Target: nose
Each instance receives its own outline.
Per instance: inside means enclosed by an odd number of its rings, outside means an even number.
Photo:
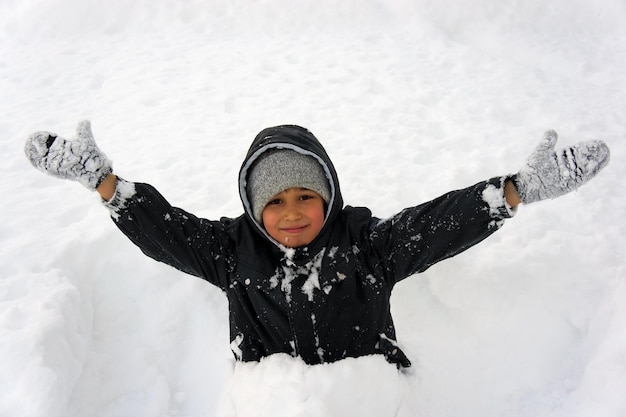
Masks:
[[[298,204],[291,203],[287,203],[285,207],[284,216],[285,220],[291,220],[289,221],[298,220],[301,216],[298,206],[296,205]]]

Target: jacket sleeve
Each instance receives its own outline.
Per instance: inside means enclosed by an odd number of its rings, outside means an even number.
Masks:
[[[228,272],[232,264],[230,253],[230,243],[224,223],[199,218],[179,208],[172,207],[156,189],[148,184],[134,183],[118,178],[115,194],[112,199],[103,203],[109,210],[116,225],[126,236],[148,256],[186,273],[205,279],[225,290],[228,280]]]
[[[509,177],[496,177],[461,190],[453,191],[431,201],[412,208],[408,208],[389,218],[372,224],[369,234],[371,249],[388,279],[395,283],[413,274],[422,272],[437,262],[460,253],[483,240],[502,227],[505,219],[513,216],[516,212],[506,202],[504,195],[504,184]]]

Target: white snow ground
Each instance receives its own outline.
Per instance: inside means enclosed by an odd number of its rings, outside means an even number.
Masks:
[[[0,178],[2,205],[0,234],[0,417],[273,416],[618,417],[626,415],[626,197],[623,191],[626,129],[626,7],[621,0],[438,1],[418,0],[235,0],[189,1],[3,0],[0,4]],[[21,150],[28,133],[47,129],[71,137],[78,120],[90,118],[98,142],[124,178],[153,183],[173,203],[206,218],[240,215],[236,186],[237,169],[251,140],[263,127],[291,122],[310,128],[323,142],[337,166],[347,204],[369,206],[380,217],[492,176],[516,171],[548,127],[559,131],[561,145],[598,137],[611,145],[612,163],[590,184],[571,195],[525,207],[491,239],[398,285],[392,302],[400,343],[415,364],[410,373],[400,373],[376,356],[311,367],[281,355],[235,368],[229,345],[226,302],[217,289],[146,258],[119,233],[96,198],[79,185],[46,177],[29,165]]]

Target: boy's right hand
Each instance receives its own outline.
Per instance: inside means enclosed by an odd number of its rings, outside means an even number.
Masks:
[[[59,178],[77,181],[91,190],[95,190],[112,171],[112,163],[99,149],[96,144],[91,131],[91,125],[89,121],[83,121],[78,124],[76,138],[68,140],[49,132],[38,132],[31,134],[27,140],[24,148],[26,155],[34,167],[48,174]]]

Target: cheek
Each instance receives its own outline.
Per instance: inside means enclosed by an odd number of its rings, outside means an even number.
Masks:
[[[262,226],[267,227],[265,228],[269,227],[276,226],[275,225],[277,221],[277,214],[273,212],[275,211],[269,210],[263,210],[261,218],[262,222]]]
[[[280,240],[280,232],[277,226],[277,221],[274,216],[270,215],[263,215],[262,218],[263,222],[262,226],[269,235],[276,240]]]
[[[309,217],[318,230],[323,226],[324,220],[325,215],[323,206],[314,209],[309,212]]]

